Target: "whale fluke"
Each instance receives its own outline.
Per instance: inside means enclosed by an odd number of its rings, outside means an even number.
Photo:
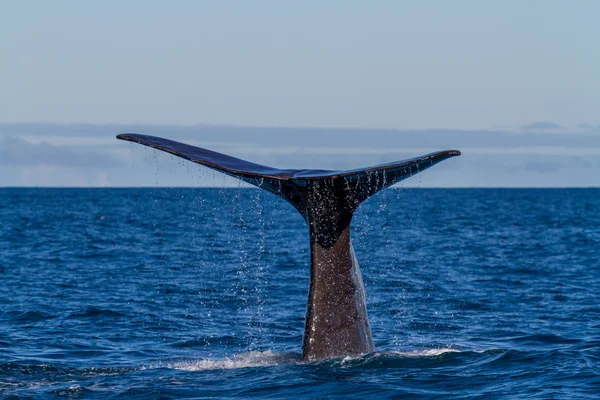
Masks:
[[[311,255],[310,285],[303,343],[303,358],[309,360],[367,353],[375,351],[368,320],[362,278],[350,238],[350,222],[355,211],[361,203],[379,191],[428,168],[444,160],[462,154],[456,150],[441,151],[410,159],[358,169],[336,171],[304,169],[278,169],[250,162],[209,150],[153,136],[126,133],[118,135],[117,138],[138,143],[164,151],[219,171],[271,192],[288,201],[302,214],[309,227]]]

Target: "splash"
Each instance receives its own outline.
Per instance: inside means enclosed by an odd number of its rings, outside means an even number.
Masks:
[[[150,368],[166,368],[190,371],[233,369],[271,366],[293,364],[300,363],[302,356],[298,353],[275,353],[270,350],[265,351],[254,351],[235,355],[221,359],[202,359],[196,360],[190,359],[180,360],[169,362],[162,362],[148,366]]]
[[[438,349],[434,349],[418,350],[399,352],[389,352],[384,354],[397,356],[404,357],[432,357],[439,356],[446,353],[461,353],[462,351],[457,349],[451,348],[440,348]]]
[[[461,350],[450,348],[435,349],[382,352],[352,357],[350,356],[338,359],[321,360],[314,362],[306,362],[302,360],[300,353],[275,353],[270,350],[264,351],[255,351],[237,354],[230,357],[219,359],[180,359],[173,361],[162,361],[151,365],[145,368],[153,369],[156,368],[165,368],[190,371],[218,370],[248,368],[276,366],[281,365],[320,364],[332,364],[343,368],[348,362],[359,361],[364,361],[368,362],[381,357],[386,357],[395,359],[410,358],[424,358],[440,356],[446,353],[461,353]]]

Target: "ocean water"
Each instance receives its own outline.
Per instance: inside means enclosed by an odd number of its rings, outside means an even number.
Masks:
[[[341,396],[349,398],[600,398],[600,190],[596,189],[387,189],[363,204],[353,219],[353,239],[366,287],[368,308],[377,354],[306,363],[300,357],[309,273],[308,233],[303,219],[286,202],[258,189],[155,189],[0,189],[0,397],[85,398],[308,398]]]

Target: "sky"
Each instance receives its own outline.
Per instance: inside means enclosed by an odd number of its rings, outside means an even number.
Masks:
[[[344,169],[416,156],[430,151],[457,147],[465,156],[426,172],[416,185],[452,187],[501,186],[600,186],[600,23],[600,2],[590,1],[382,1],[225,2],[187,1],[0,1],[0,186],[108,186],[234,184],[200,171],[201,177],[168,176],[186,167],[160,155],[146,166],[144,151],[116,141],[113,136],[124,130],[137,130],[194,143],[267,164],[284,167]]]

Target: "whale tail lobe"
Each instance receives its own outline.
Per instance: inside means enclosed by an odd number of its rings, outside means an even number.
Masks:
[[[353,212],[359,204],[379,191],[420,172],[448,158],[460,155],[460,152],[455,150],[441,151],[410,159],[358,169],[337,171],[305,169],[278,169],[254,163],[209,150],[162,138],[147,135],[123,133],[117,136],[118,139],[134,142],[163,151],[216,170],[273,193],[291,203],[306,218],[310,205],[316,198],[310,201],[309,197],[327,193],[326,197],[335,196],[335,208],[341,207],[346,212]],[[324,202],[323,206],[328,207],[334,206],[330,200]]]
[[[302,169],[277,169],[253,163],[209,150],[157,137],[137,134],[119,134],[117,138],[138,143],[164,151],[216,170],[268,191],[286,200],[300,212],[308,224],[310,237],[311,259],[310,283],[303,346],[303,358],[310,360],[373,352],[375,350],[367,315],[363,283],[350,238],[350,224],[353,214],[361,203],[379,191],[449,158],[460,155],[456,150],[441,151],[410,159],[360,169],[337,171]]]

